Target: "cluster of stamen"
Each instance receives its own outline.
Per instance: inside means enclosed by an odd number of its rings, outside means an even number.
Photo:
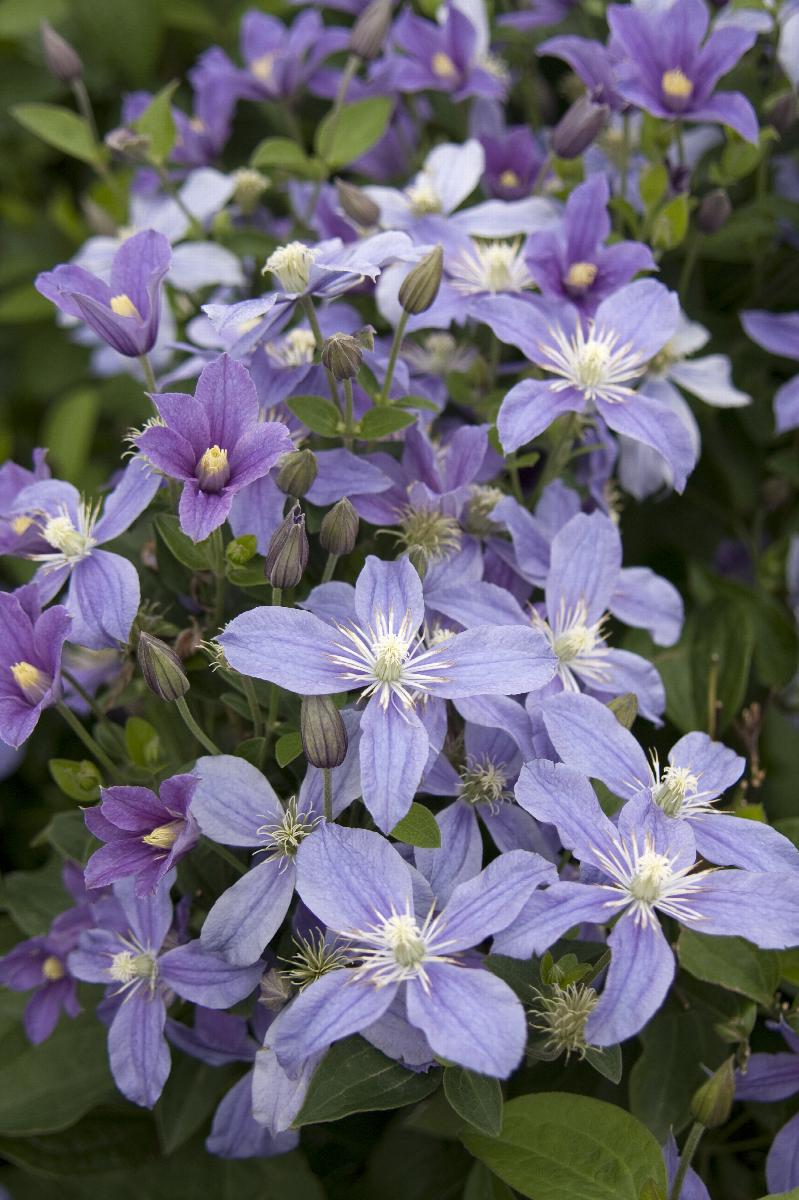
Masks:
[[[594,282],[598,273],[598,268],[596,264],[585,261],[579,261],[571,264],[564,279],[564,285],[571,294],[580,295],[586,291]]]
[[[408,505],[400,511],[400,531],[387,531],[404,547],[415,566],[425,568],[431,563],[448,557],[459,550],[461,545],[461,531],[457,519],[432,508],[418,508]]]
[[[434,53],[431,62],[433,71],[439,79],[446,80],[451,80],[457,77],[458,73],[458,69],[450,56],[446,52],[438,51]]]
[[[302,242],[295,241],[277,248],[266,261],[263,273],[269,272],[276,276],[283,291],[290,294],[302,293],[308,285],[316,251]]]
[[[273,77],[275,61],[276,57],[274,53],[268,52],[251,61],[249,67],[251,74],[262,83],[270,83]]]
[[[678,920],[701,920],[701,914],[692,906],[692,898],[702,887],[702,882],[713,870],[693,871],[693,864],[680,868],[675,867],[676,859],[657,850],[652,835],[647,833],[641,848],[634,833],[628,841],[615,839],[613,853],[597,852],[597,861],[614,882],[605,886],[609,892],[616,892],[618,899],[608,901],[608,908],[630,908],[637,923],[656,926],[655,908]]]
[[[77,526],[73,521],[65,506],[61,507],[56,515],[43,517],[38,522],[43,538],[52,548],[53,552],[39,553],[28,555],[32,560],[44,563],[44,570],[49,571],[65,566],[71,566],[88,556],[97,543],[93,535],[93,530],[98,518],[98,507],[82,501],[77,505]]]
[[[353,978],[365,978],[377,988],[418,978],[425,991],[429,991],[429,981],[425,967],[429,962],[452,962],[440,953],[450,943],[442,938],[443,928],[440,916],[434,918],[432,908],[421,925],[408,907],[405,912],[399,913],[394,909],[388,917],[376,912],[377,921],[366,929],[347,931],[345,935],[350,946],[350,954],[357,962]]]
[[[321,978],[331,971],[347,967],[351,962],[347,947],[337,942],[328,942],[322,933],[316,932],[306,937],[294,937],[293,942],[296,949],[291,958],[283,960],[289,964],[281,973],[284,979],[300,990]]]
[[[473,239],[471,249],[463,254],[452,263],[450,270],[454,287],[465,294],[510,292],[517,293],[534,286],[534,281],[523,259],[520,241],[480,241]]]
[[[133,302],[128,295],[121,293],[111,298],[110,303],[111,310],[118,316],[141,320],[141,315]]]
[[[415,214],[420,215],[442,212],[442,205],[441,200],[436,190],[433,178],[428,172],[422,170],[413,183],[407,188],[405,193]]]
[[[681,767],[670,764],[661,769],[656,753],[652,752],[653,771],[655,779],[651,787],[651,797],[653,802],[658,805],[665,814],[672,817],[691,816],[704,812],[717,812],[711,801],[716,798],[711,792],[699,790],[700,778],[688,767]]]
[[[260,853],[288,860],[294,858],[301,842],[314,830],[319,819],[310,812],[299,808],[297,798],[291,797],[286,806],[283,816],[277,821],[269,821],[257,829],[257,836],[266,843]]]
[[[691,97],[693,93],[693,83],[680,68],[672,68],[663,73],[661,83],[663,94],[673,106],[684,105]]]
[[[545,1035],[544,1049],[555,1056],[565,1053],[567,1058],[574,1053],[583,1059],[589,1046],[585,1038],[585,1025],[598,1000],[598,993],[589,986],[579,983],[573,983],[564,988],[556,984],[552,985],[548,995],[540,991],[535,992],[536,1002],[531,1013],[533,1017],[532,1027]]]
[[[44,697],[52,685],[52,680],[48,674],[33,664],[22,659],[11,666],[10,670],[15,683],[26,700],[33,705],[38,704]]]
[[[600,399],[608,403],[622,403],[634,394],[634,389],[627,385],[642,374],[647,364],[629,343],[620,345],[618,333],[599,328],[591,322],[587,334],[579,323],[570,336],[560,327],[550,329],[551,343],[541,346],[545,369],[560,378],[550,384],[555,392],[573,387],[582,392],[586,401]]]
[[[229,462],[227,449],[215,444],[204,452],[197,463],[195,470],[195,475],[201,490],[207,493],[216,493],[222,490],[229,481],[231,472]]]
[[[309,364],[313,362],[316,345],[315,337],[311,329],[297,328],[290,331],[278,342],[269,342],[266,347],[267,351],[272,358],[283,366],[299,366]]]
[[[126,993],[129,997],[142,986],[146,986],[151,992],[155,990],[158,976],[158,966],[156,956],[131,935],[127,938],[120,938],[121,942],[126,948],[110,956],[111,960],[110,965],[107,969],[110,979],[120,985],[114,994],[118,995]]]
[[[508,777],[502,766],[486,757],[480,760],[471,760],[460,770],[460,798],[472,805],[486,805],[492,813],[496,811],[501,803],[509,799],[511,794],[508,788]]]
[[[177,819],[157,827],[147,834],[142,836],[141,840],[144,844],[159,849],[170,850],[186,825],[182,819]]]
[[[377,695],[380,704],[385,710],[393,696],[406,708],[412,708],[419,696],[425,695],[433,684],[446,681],[443,673],[451,665],[440,657],[441,646],[426,648],[408,611],[398,623],[392,608],[387,614],[376,612],[373,624],[365,629],[355,626],[335,625],[343,640],[333,644],[340,653],[329,653],[330,660],[342,669],[342,679],[363,686],[362,697]]]
[[[568,608],[562,598],[560,605],[551,624],[545,621],[533,610],[532,617],[533,625],[544,634],[558,659],[558,673],[565,689],[571,691],[579,691],[578,676],[594,684],[607,683],[610,677],[607,664],[608,648],[604,643],[602,634],[606,619],[605,615],[593,623],[588,624],[587,607],[583,600]]]

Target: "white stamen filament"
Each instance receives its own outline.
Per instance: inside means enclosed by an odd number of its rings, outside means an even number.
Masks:
[[[429,992],[429,980],[425,967],[430,962],[452,962],[453,959],[439,953],[451,943],[441,937],[444,931],[440,916],[434,917],[432,908],[421,925],[408,907],[404,913],[398,913],[393,909],[388,917],[376,911],[376,922],[365,929],[347,931],[342,934],[347,940],[351,954],[358,962],[353,974],[353,979],[365,979],[378,988],[418,978],[424,990]]]
[[[431,684],[447,681],[443,674],[452,664],[439,658],[444,643],[427,649],[417,632],[411,615],[408,611],[398,624],[392,608],[387,615],[380,612],[375,613],[374,625],[363,629],[354,625],[347,627],[337,624],[336,628],[345,640],[333,643],[341,653],[327,655],[332,662],[343,668],[342,679],[363,686],[363,698],[377,693],[382,708],[387,708],[392,696],[396,696],[405,708],[412,708],[417,698],[429,692]]]
[[[555,392],[571,388],[582,392],[585,399],[591,401],[600,399],[608,403],[622,403],[634,394],[634,389],[627,385],[641,376],[649,362],[628,343],[619,345],[619,335],[611,330],[598,329],[592,322],[587,335],[579,323],[570,337],[561,327],[550,328],[551,343],[541,345],[544,369],[561,378],[550,384]]]
[[[508,242],[499,241],[485,242],[473,240],[471,249],[454,260],[449,269],[454,287],[463,294],[475,294],[488,291],[493,294],[504,292],[518,293],[534,286],[534,281],[522,257],[520,241]]]
[[[544,634],[558,659],[557,671],[565,689],[569,691],[579,691],[579,679],[597,685],[607,684],[611,677],[607,661],[609,649],[604,642],[602,633],[606,620],[605,615],[595,622],[589,625],[586,604],[583,600],[568,608],[562,598],[558,609],[550,625],[533,610],[532,617],[533,625]]]
[[[620,898],[609,902],[609,908],[631,909],[636,923],[656,927],[655,909],[678,920],[701,920],[703,915],[692,906],[692,897],[702,890],[703,882],[715,869],[693,872],[694,863],[685,867],[675,868],[676,858],[657,851],[651,834],[646,833],[643,848],[639,847],[635,834],[628,840],[614,839],[614,853],[608,854],[595,850],[597,861],[614,882],[608,885],[600,885]]]

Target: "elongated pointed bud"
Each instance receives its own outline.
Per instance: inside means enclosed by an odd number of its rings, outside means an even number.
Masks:
[[[620,724],[627,729],[631,729],[638,714],[638,701],[635,693],[625,693],[608,702],[607,706],[613,713]]]
[[[359,527],[359,515],[349,500],[345,496],[329,509],[322,521],[319,536],[320,543],[327,552],[339,557],[349,554],[354,549],[357,539]]]
[[[273,587],[281,589],[294,588],[300,581],[308,562],[309,546],[305,526],[305,517],[298,503],[292,509],[286,518],[273,535],[265,559],[265,574]]]
[[[311,696],[302,698],[300,722],[300,732],[304,753],[309,763],[321,769],[330,769],[340,765],[346,756],[348,745],[348,735],[341,715],[329,696]]]
[[[322,363],[329,369],[337,381],[351,380],[357,377],[363,360],[363,348],[358,338],[352,335],[343,333],[337,333],[332,335],[325,340],[321,354]]]
[[[41,20],[40,25],[40,37],[45,64],[52,76],[64,83],[71,84],[82,78],[84,74],[83,63],[76,51],[52,26],[47,20]]]
[[[393,0],[371,0],[356,21],[352,28],[349,46],[351,53],[365,60],[371,60],[378,57],[382,50],[391,24],[393,9]]]
[[[730,1056],[712,1076],[694,1093],[690,1107],[695,1120],[707,1128],[714,1128],[725,1124],[729,1117],[734,1099],[735,1091],[734,1056]]]
[[[419,262],[406,276],[399,289],[399,303],[408,315],[417,315],[428,310],[435,301],[441,282],[443,266],[443,248],[439,244]]]
[[[285,455],[281,462],[276,479],[277,485],[285,494],[298,498],[303,497],[310,489],[318,475],[318,464],[315,456],[311,450],[305,449],[291,452]]]
[[[588,95],[583,95],[573,103],[552,131],[551,146],[554,153],[560,158],[571,159],[580,156],[594,141],[606,124],[609,114],[608,105],[595,103]]]
[[[378,223],[380,215],[379,205],[360,188],[346,181],[339,179],[336,183],[337,198],[340,206],[345,215],[358,225],[364,228],[371,228]]]
[[[173,702],[183,696],[189,689],[190,685],[178,654],[163,641],[143,631],[139,636],[137,651],[138,663],[147,686],[154,694],[164,701]]]
[[[727,192],[722,188],[717,188],[705,195],[700,204],[696,216],[696,224],[701,233],[712,234],[720,230],[728,220],[732,212],[732,206]]]

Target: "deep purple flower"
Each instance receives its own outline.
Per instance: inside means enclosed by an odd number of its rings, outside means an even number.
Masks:
[[[51,472],[46,460],[47,450],[36,448],[33,453],[33,469],[27,469],[9,460],[0,467],[0,554],[21,555],[40,549],[41,534],[33,518],[15,515],[15,507],[18,495],[32,484],[51,477]]]
[[[81,267],[65,264],[38,276],[35,282],[36,289],[69,316],[82,319],[112,348],[126,357],[137,357],[147,354],[153,347],[157,338],[160,318],[161,284],[169,268],[171,256],[170,244],[162,234],[147,229],[125,240],[113,258],[109,284]]]
[[[610,193],[606,176],[597,174],[591,176],[569,195],[560,229],[532,234],[526,247],[525,260],[543,296],[572,302],[585,316],[592,316],[602,300],[629,282],[639,272],[657,269],[649,247],[637,242],[619,241],[605,246],[612,228],[607,209]]]
[[[544,163],[545,155],[528,126],[514,126],[495,133],[476,133],[485,153],[485,169],[482,185],[491,197],[507,201],[518,200],[530,195]]]
[[[503,63],[481,46],[479,33],[466,14],[452,3],[444,5],[443,20],[434,22],[407,11],[396,20],[393,32],[393,42],[403,53],[391,59],[393,70],[390,78],[394,88],[402,92],[435,91],[449,93],[455,102],[475,96],[502,99],[507,90],[510,77]]]
[[[537,50],[538,55],[556,57],[565,61],[584,84],[591,98],[597,103],[607,105],[616,112],[628,107],[627,101],[619,94],[617,74],[619,51],[611,45],[573,35],[560,35],[541,43]]]
[[[193,775],[177,775],[161,783],[158,795],[144,787],[118,786],[101,789],[101,803],[84,811],[84,819],[91,833],[106,844],[91,856],[85,868],[86,887],[93,888],[105,886],[129,876],[135,876],[135,894],[140,897],[152,893],[171,868],[192,849],[200,834],[190,808],[197,781]]]
[[[17,943],[0,961],[0,984],[14,991],[27,991],[33,989],[33,994],[27,1003],[23,1018],[25,1032],[30,1042],[37,1045],[49,1038],[57,1024],[62,1012],[73,1019],[82,1010],[78,1001],[75,980],[67,970],[68,953],[76,947],[80,930],[79,926],[73,931],[52,932]]]
[[[619,64],[619,91],[626,100],[657,117],[696,122],[716,122],[729,126],[750,142],[757,144],[759,131],[756,115],[750,103],[740,92],[714,92],[718,80],[730,71],[756,40],[756,32],[732,24],[716,30],[705,40],[710,16],[704,0],[674,0],[667,8],[660,6],[648,9],[637,5],[611,5],[608,12],[612,48],[625,57]]]
[[[170,1071],[170,1054],[164,1035],[167,1008],[174,994],[209,1008],[228,1008],[252,993],[263,971],[262,963],[240,969],[205,951],[197,940],[162,952],[174,916],[168,891],[175,875],[167,875],[155,893],[143,898],[136,897],[134,881],[130,878],[114,884],[114,893],[122,909],[122,917],[80,934],[79,947],[70,954],[67,963],[73,975],[88,982],[105,984],[109,988],[108,999],[118,1002],[109,1030],[108,1042],[111,1071],[121,1092],[134,1103],[150,1108],[157,1102]]]
[[[745,1072],[737,1075],[736,1099],[769,1102],[779,1101],[799,1093],[799,1035],[785,1021],[779,1024],[769,1023],[770,1028],[777,1030],[785,1040],[790,1051],[772,1054],[755,1053],[749,1058]],[[779,1130],[771,1145],[766,1162],[766,1176],[769,1192],[786,1193],[799,1186],[799,1112]]]
[[[153,397],[162,422],[149,425],[137,438],[140,449],[152,466],[167,475],[184,482],[179,509],[182,530],[196,542],[203,541],[228,518],[234,497],[242,488],[265,475],[283,454],[294,449],[288,429],[280,422],[261,421],[256,389],[246,367],[224,354],[202,370],[194,397],[179,393],[164,393]]]
[[[65,607],[59,605],[42,612],[39,593],[35,584],[29,584],[14,593],[0,592],[0,623],[4,632],[0,642],[0,739],[16,749],[30,737],[43,710],[59,700],[62,649],[73,624]]]
[[[521,1005],[506,984],[481,967],[479,958],[464,953],[510,923],[535,888],[552,876],[554,868],[536,855],[517,850],[502,855],[485,870],[456,888],[442,911],[436,913],[433,894],[384,838],[369,831],[324,825],[316,837],[304,841],[297,854],[298,890],[308,908],[342,939],[353,965],[336,968],[305,988],[284,1013],[272,1040],[277,1059],[289,1074],[298,1074],[308,1058],[340,1039],[374,1024],[389,1008],[401,988],[405,994],[408,1022],[423,1032],[435,1054],[481,1073],[506,1078],[519,1063],[526,1041],[526,1023]]]
[[[741,321],[748,336],[759,345],[773,354],[799,361],[799,312],[779,314],[758,310],[750,310],[741,313]],[[799,374],[778,388],[774,396],[774,403],[777,433],[784,433],[799,426]]]
[[[555,659],[542,636],[530,628],[475,628],[427,646],[420,631],[425,616],[421,579],[407,559],[385,563],[370,555],[358,579],[355,592],[356,623],[345,624],[323,620],[310,612],[278,607],[252,609],[231,621],[218,638],[231,665],[243,673],[271,681],[298,694],[315,695],[358,689],[368,701],[361,722],[360,758],[364,800],[379,827],[388,833],[407,811],[427,760],[430,740],[419,713],[427,696],[450,698],[482,694],[517,694],[542,686],[554,673]]]

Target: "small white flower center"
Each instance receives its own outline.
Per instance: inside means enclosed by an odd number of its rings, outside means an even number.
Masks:
[[[651,904],[659,899],[664,890],[664,886],[671,880],[673,873],[671,862],[668,856],[657,852],[649,845],[637,860],[635,872],[629,882],[629,892],[635,899]]]
[[[43,528],[44,539],[68,561],[79,561],[86,556],[96,543],[87,531],[76,529],[69,516],[65,514],[49,518]]]
[[[669,765],[665,768],[661,777],[652,790],[652,799],[668,816],[677,816],[682,809],[687,797],[696,794],[698,787],[698,778],[688,767],[677,767]]]
[[[263,839],[265,854],[285,858],[294,858],[300,843],[315,829],[318,819],[310,813],[299,809],[296,797],[291,797],[286,806],[284,814],[278,822],[271,821],[265,824],[256,831],[258,836]]]
[[[275,58],[275,53],[266,53],[253,60],[250,64],[250,71],[261,83],[270,83],[272,79],[274,70]]]
[[[534,285],[534,281],[524,262],[519,241],[509,242],[501,241],[485,242],[473,241],[471,250],[456,260],[450,268],[455,288],[467,294],[487,291],[493,294],[504,292],[518,293]]]
[[[308,285],[315,256],[315,251],[302,242],[296,241],[277,248],[267,260],[264,269],[264,273],[270,272],[275,275],[284,291],[291,294],[303,292]]]
[[[404,968],[414,968],[424,961],[427,949],[424,938],[414,917],[409,914],[394,915],[387,920],[383,928],[383,933],[388,947],[398,965]]]
[[[394,695],[405,708],[412,708],[417,698],[428,694],[431,684],[447,679],[442,673],[450,665],[440,657],[440,646],[426,648],[408,612],[398,623],[392,609],[386,614],[376,611],[373,625],[363,629],[354,625],[350,627],[335,625],[344,640],[332,643],[338,652],[327,655],[331,661],[342,668],[342,679],[363,686],[363,697],[376,694],[382,707],[386,708]]]
[[[581,293],[588,289],[595,281],[599,268],[593,263],[585,261],[572,263],[564,279],[566,289],[576,293]]]
[[[434,72],[441,80],[450,80],[456,78],[458,73],[457,68],[451,57],[443,51],[438,51],[433,55],[431,64]]]
[[[622,403],[635,393],[628,383],[641,376],[647,364],[629,343],[619,346],[619,336],[611,330],[600,329],[592,322],[586,335],[580,323],[570,336],[561,327],[550,329],[551,342],[542,346],[545,369],[561,378],[552,383],[553,390],[558,391],[572,388],[582,392],[586,400],[601,399],[609,403]]]
[[[313,363],[316,344],[314,335],[311,330],[298,328],[290,331],[280,342],[273,342],[268,344],[267,349],[272,358],[286,366],[298,366]]]
[[[415,214],[420,215],[442,212],[442,202],[436,190],[433,178],[429,173],[422,171],[416,178],[413,184],[406,189],[406,195]]]
[[[149,953],[135,953],[131,951],[121,951],[114,955],[108,969],[111,979],[124,985],[129,985],[138,981],[146,981],[152,986],[157,975],[157,964],[153,955]]]

